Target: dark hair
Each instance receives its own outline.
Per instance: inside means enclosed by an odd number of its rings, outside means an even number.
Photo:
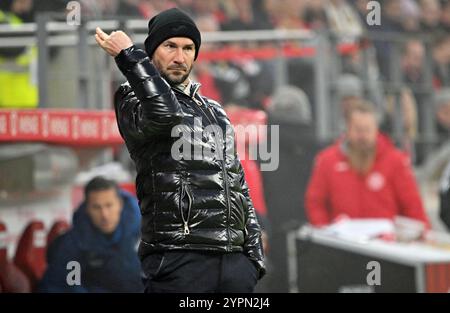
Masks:
[[[119,194],[119,188],[117,184],[114,180],[107,179],[101,176],[96,176],[87,183],[84,190],[84,195],[86,200],[87,200],[90,193],[93,192],[107,190],[112,189],[116,190],[118,196]]]

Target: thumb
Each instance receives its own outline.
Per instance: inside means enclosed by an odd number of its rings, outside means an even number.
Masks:
[[[97,27],[96,30],[96,34],[103,40],[107,39],[109,36],[99,27]]]

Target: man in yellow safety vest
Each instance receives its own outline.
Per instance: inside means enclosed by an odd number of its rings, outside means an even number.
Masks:
[[[37,49],[33,45],[28,47],[12,48],[0,48],[0,108],[32,108],[36,107],[38,102],[37,75]],[[14,4],[21,1],[11,1],[9,10],[0,10],[0,24],[17,25],[24,23],[24,19],[21,16],[20,12],[14,12],[18,10],[31,10],[32,1],[24,1],[30,3],[27,8]]]

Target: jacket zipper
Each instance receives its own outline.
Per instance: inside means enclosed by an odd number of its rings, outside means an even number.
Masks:
[[[229,191],[228,177],[226,169],[226,164],[224,159],[226,152],[222,151],[224,153],[224,157],[221,161],[222,165],[222,171],[226,196],[227,210],[228,210],[227,219],[227,228],[228,240],[227,251],[231,251],[231,236],[230,229],[231,209],[229,199],[230,196]],[[194,97],[190,97],[198,106],[199,109],[207,119],[210,125],[213,125],[207,114],[202,108],[202,106],[205,107],[205,110],[208,110],[209,108],[199,100],[195,99],[195,95]],[[218,125],[218,122],[213,113],[210,111],[212,117]],[[179,93],[185,95],[183,96],[189,97],[189,96],[180,91],[175,89]],[[224,145],[224,150],[226,150],[226,145]],[[184,217],[183,220],[184,222]],[[186,229],[185,232],[186,234]]]
[[[181,192],[179,202],[180,211],[183,223],[183,231],[184,235],[190,235],[189,222],[191,212],[192,202],[192,197],[187,189],[187,185],[183,179],[182,181]],[[184,203],[183,200],[187,195],[188,200],[188,204],[187,213],[185,217],[184,207]]]
[[[228,177],[227,175],[225,158],[226,156],[226,145],[225,143],[222,153],[223,151],[223,157],[221,161],[222,165],[222,170],[224,182],[225,191],[226,195],[227,211],[228,209],[227,220],[227,228],[228,240],[227,251],[231,251],[231,236],[230,229],[231,209],[229,199],[230,198],[229,189]],[[211,116],[215,121],[218,125],[218,122],[210,108],[205,105],[204,106],[204,110],[208,110],[211,115]],[[212,124],[211,120],[208,117],[208,113],[204,112],[203,113],[207,118],[210,124]],[[199,104],[200,110],[202,110],[203,111],[202,107]]]
[[[226,161],[222,160],[222,171],[223,173],[225,186],[226,198],[228,213],[227,218],[227,222],[228,228],[227,226],[228,240],[227,251],[231,251],[231,237],[230,228],[231,210],[229,200],[230,195],[229,194],[229,190],[227,172],[225,166],[225,162]]]

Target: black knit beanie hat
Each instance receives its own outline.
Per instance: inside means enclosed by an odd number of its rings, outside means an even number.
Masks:
[[[145,49],[149,57],[152,58],[154,52],[159,45],[168,38],[177,37],[188,37],[194,42],[195,48],[195,59],[197,59],[198,54],[201,43],[201,35],[195,23],[187,14],[176,8],[173,8],[162,12],[152,18],[148,24],[149,31],[148,32],[148,36],[145,41]]]

